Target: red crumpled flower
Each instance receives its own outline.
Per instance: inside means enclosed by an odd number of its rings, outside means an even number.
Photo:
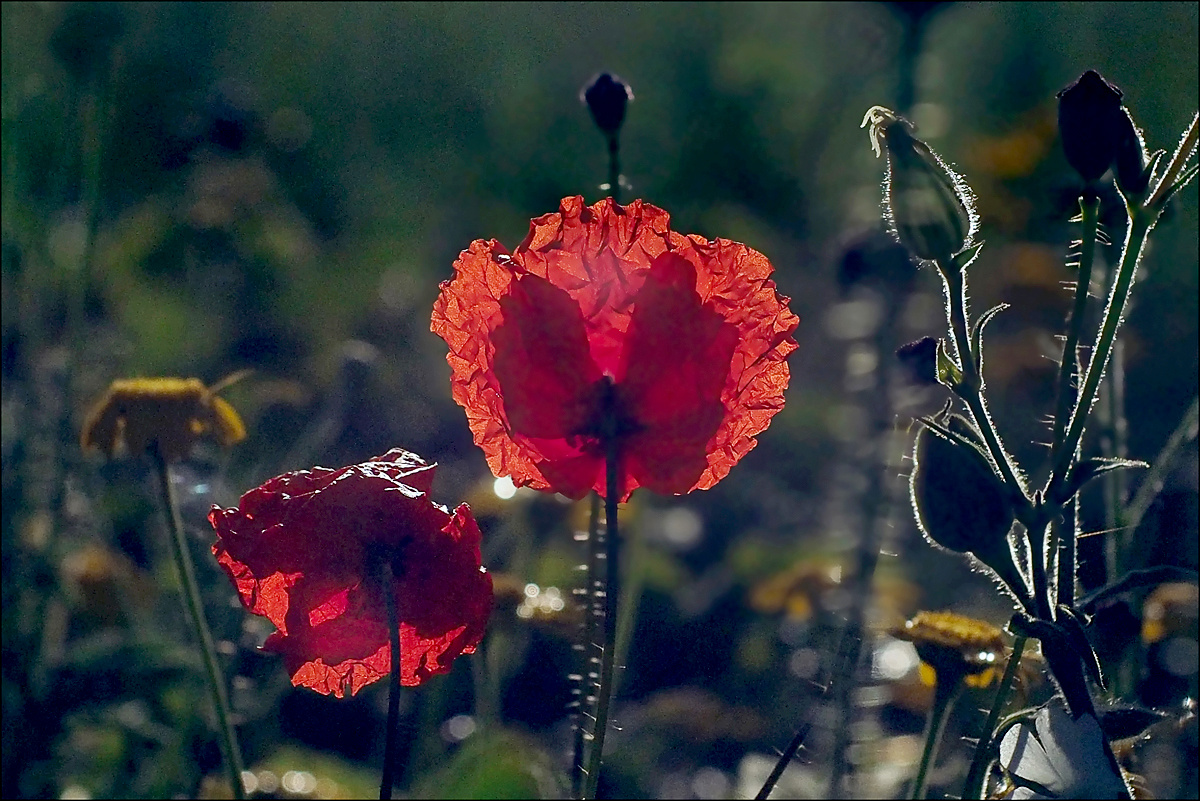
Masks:
[[[532,220],[528,235],[511,255],[495,240],[477,240],[455,261],[456,277],[442,284],[430,328],[448,343],[453,397],[466,411],[472,433],[496,476],[511,476],[515,483],[579,498],[592,489],[605,494],[605,429],[619,436],[619,500],[625,500],[639,485],[667,495],[712,487],[756,444],[755,438],[782,407],[789,376],[786,356],[797,347],[792,334],[799,322],[768,278],[773,268],[765,256],[737,242],[674,233],[666,211],[638,200],[621,207],[608,198],[588,207],[580,196],[562,200],[559,211]]]
[[[408,451],[394,449],[370,461],[338,469],[317,467],[278,476],[243,495],[237,508],[213,507],[209,517],[218,537],[212,549],[250,612],[267,617],[279,629],[266,640],[264,649],[282,654],[294,684],[341,697],[390,674],[390,657],[386,592],[394,592],[400,621],[401,684],[415,687],[433,674],[448,672],[455,656],[473,652],[483,636],[492,603],[492,579],[481,566],[480,531],[466,503],[452,513],[428,499],[435,467]]]

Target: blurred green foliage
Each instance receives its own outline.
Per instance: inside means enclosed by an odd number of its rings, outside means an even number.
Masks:
[[[254,652],[268,632],[245,618],[208,554],[207,509],[286,469],[352,463],[401,445],[440,463],[438,500],[469,499],[486,526],[485,564],[522,582],[570,588],[578,509],[525,494],[501,504],[449,390],[444,345],[428,331],[430,306],[457,253],[478,237],[516,245],[529,223],[569,194],[599,200],[606,150],[577,93],[601,69],[618,73],[636,92],[622,134],[623,168],[635,195],[671,211],[675,230],[742,240],[773,260],[778,285],[802,319],[787,406],[726,482],[688,499],[635,498],[633,516],[649,543],[646,589],[623,689],[630,728],[613,752],[629,754],[635,734],[655,743],[613,770],[612,793],[705,793],[720,784],[687,778],[714,765],[734,788],[740,755],[779,748],[818,693],[820,654],[833,648],[840,601],[835,580],[803,578],[803,598],[755,609],[755,589],[795,562],[842,559],[853,543],[829,508],[846,495],[839,469],[856,420],[842,398],[856,301],[907,296],[901,327],[910,340],[941,330],[938,288],[928,273],[846,281],[847,243],[878,226],[880,165],[858,125],[867,107],[911,99],[921,136],[957,166],[977,194],[987,246],[974,269],[975,309],[1013,303],[989,328],[987,375],[998,424],[1024,464],[1040,463],[1053,384],[1053,343],[1068,305],[1066,258],[1077,186],[1056,141],[1054,93],[1091,67],[1117,83],[1151,147],[1171,148],[1199,101],[1196,3],[945,3],[914,23],[914,3],[68,4],[2,3],[3,287],[3,788],[6,796],[157,796],[196,793],[219,759],[196,659],[181,634],[173,579],[163,565],[162,526],[137,462],[101,466],[83,458],[76,445],[83,410],[115,376],[195,375],[211,383],[244,366],[256,373],[223,394],[246,416],[251,438],[227,457],[206,451],[183,477],[185,508],[217,637],[224,643],[249,764],[317,775],[307,794],[361,793],[363,763],[376,768],[382,750],[380,692],[339,703],[290,688],[277,663]],[[571,646],[559,629],[513,620],[496,624],[505,653],[487,657],[502,685],[496,717],[539,736],[487,728],[460,747],[440,733],[443,720],[471,711],[475,683],[466,665],[407,700],[413,735],[404,783],[427,796],[520,797],[555,785],[566,748]],[[1194,184],[1155,234],[1125,333],[1131,457],[1151,460],[1197,391],[1197,198]],[[986,582],[926,549],[904,519],[881,592],[896,615],[952,603],[1002,616]],[[1195,463],[1167,485],[1174,499],[1147,521],[1145,559],[1195,566]],[[734,707],[745,726],[716,734],[681,730],[675,718],[701,708],[716,716]],[[912,734],[905,706],[896,704],[888,731]]]

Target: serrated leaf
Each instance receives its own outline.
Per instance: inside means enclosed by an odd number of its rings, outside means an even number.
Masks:
[[[963,377],[961,370],[947,352],[944,340],[939,340],[936,362],[938,382],[952,389],[962,384]]]
[[[1136,467],[1145,468],[1149,467],[1148,463],[1138,460],[1096,457],[1083,460],[1073,465],[1069,472],[1064,487],[1061,502],[1065,501],[1074,495],[1091,480],[1113,470]]]

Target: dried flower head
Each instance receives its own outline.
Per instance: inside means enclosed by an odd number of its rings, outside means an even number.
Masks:
[[[980,620],[950,612],[933,612],[923,611],[889,632],[896,638],[912,642],[921,660],[935,670],[939,680],[954,681],[965,679],[970,686],[985,687],[993,681],[1002,662],[1005,650],[1002,632],[999,628]]]
[[[197,378],[164,378],[121,379],[113,381],[106,394],[90,409],[82,431],[81,444],[84,449],[97,449],[111,457],[124,445],[131,453],[139,454],[156,445],[165,459],[172,461],[184,458],[199,438],[210,434],[225,448],[243,440],[246,434],[243,422],[233,407]]]

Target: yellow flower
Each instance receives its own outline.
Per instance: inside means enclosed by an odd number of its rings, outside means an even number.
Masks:
[[[208,388],[198,378],[159,378],[115,379],[106,393],[91,409],[83,428],[81,444],[84,449],[97,449],[111,457],[124,445],[132,453],[141,453],[156,444],[164,458],[170,461],[184,458],[200,436],[211,434],[225,448],[245,439],[245,426],[232,406],[214,393],[221,385]],[[237,378],[232,377],[221,384],[227,385]]]
[[[931,668],[941,679],[954,680],[956,676],[963,678],[969,686],[981,688],[990,685],[1003,663],[1005,648],[1001,629],[983,621],[950,612],[928,612],[922,611],[902,625],[892,629],[890,633],[899,639],[912,642],[923,663],[922,669]]]

